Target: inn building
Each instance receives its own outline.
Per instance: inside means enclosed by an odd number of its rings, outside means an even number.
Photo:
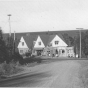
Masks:
[[[71,46],[68,45],[61,34],[33,34],[31,35],[32,34],[28,35],[21,36],[20,40],[18,44],[17,48],[20,54],[22,55],[30,51],[32,52],[32,55],[39,56],[44,56],[59,57],[75,57],[74,51],[74,47],[70,45]]]

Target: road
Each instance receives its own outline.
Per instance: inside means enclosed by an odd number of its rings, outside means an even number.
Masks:
[[[25,74],[20,75],[7,80],[1,81],[0,82],[0,87],[48,87],[52,88],[50,87],[57,88],[80,88],[78,84],[80,81],[78,77],[78,73],[80,66],[80,65],[77,61],[73,60],[66,60],[68,61],[64,60],[66,61],[62,60],[64,61],[57,61],[44,63],[33,67],[27,67],[25,71]]]

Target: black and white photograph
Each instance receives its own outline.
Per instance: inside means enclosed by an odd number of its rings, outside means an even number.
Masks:
[[[0,0],[0,87],[12,87],[27,88],[25,87],[32,88],[88,88],[88,0]]]

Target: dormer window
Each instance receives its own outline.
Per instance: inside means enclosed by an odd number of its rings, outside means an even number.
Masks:
[[[55,45],[58,45],[59,41],[55,41]]]
[[[22,46],[24,46],[24,42],[22,42]]]
[[[20,50],[21,55],[23,52],[23,50]]]
[[[38,42],[39,45],[41,45],[41,42]]]

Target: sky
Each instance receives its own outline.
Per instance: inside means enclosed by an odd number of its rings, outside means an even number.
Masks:
[[[10,20],[11,26],[11,32],[30,32],[47,31],[52,31],[69,30],[78,30],[75,28],[81,28],[88,29],[88,0],[0,0],[0,27],[2,28],[3,32],[8,33],[10,31],[9,24],[9,19],[8,14],[11,14]]]

